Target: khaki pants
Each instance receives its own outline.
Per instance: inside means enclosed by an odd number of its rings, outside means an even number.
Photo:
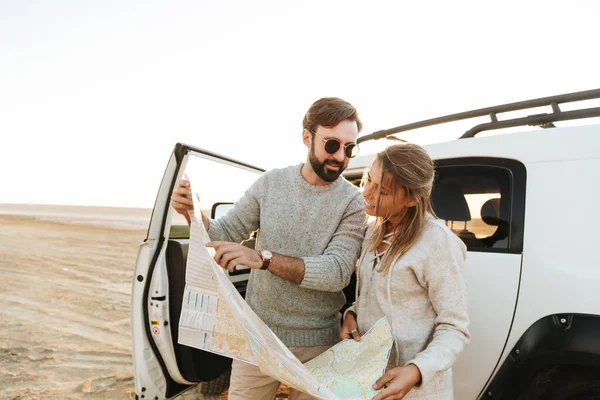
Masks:
[[[280,382],[270,376],[263,374],[259,367],[237,360],[233,360],[228,399],[231,400],[273,400],[279,387]],[[331,347],[332,346],[316,346],[314,347],[290,347],[291,352],[303,363],[307,362]],[[290,387],[290,400],[306,400],[315,399],[314,397],[294,389]]]

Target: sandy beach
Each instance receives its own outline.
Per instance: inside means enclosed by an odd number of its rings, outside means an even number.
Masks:
[[[36,213],[30,208],[15,210],[0,206],[0,291],[2,295],[0,318],[4,322],[0,327],[0,400],[68,399],[134,399],[134,391],[130,330],[130,290],[138,247],[145,237],[150,211],[142,210],[135,215],[125,210],[114,210],[61,208],[57,211],[44,208]],[[198,386],[179,399],[203,399]],[[278,398],[287,398],[287,393],[278,393]],[[100,212],[103,217],[93,216]]]
[[[4,322],[0,327],[0,399],[133,399],[133,387],[130,333],[130,286],[138,246],[145,238],[145,229],[115,227],[44,219],[40,216],[0,215],[0,291],[2,295],[1,317]]]

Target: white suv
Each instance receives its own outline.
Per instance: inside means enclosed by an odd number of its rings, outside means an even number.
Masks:
[[[396,139],[398,133],[427,126],[489,115],[491,122],[475,126],[457,140],[425,146],[436,163],[436,177],[432,197],[435,212],[467,245],[466,279],[468,283],[472,340],[454,367],[455,397],[459,400],[484,399],[600,399],[600,259],[594,247],[596,227],[600,227],[600,125],[555,128],[553,122],[600,116],[600,107],[561,111],[562,104],[600,98],[600,89],[486,108],[415,123],[360,137],[358,143],[374,139]],[[136,399],[169,399],[201,382],[214,382],[203,386],[205,391],[222,391],[226,386],[231,360],[177,343],[177,330],[183,295],[189,230],[169,207],[171,190],[187,170],[212,171],[202,186],[216,190],[202,195],[214,217],[237,198],[265,170],[190,146],[177,144],[170,159],[160,187],[146,241],[140,246],[132,290],[132,330]],[[353,158],[344,174],[347,180],[357,183],[374,155]],[[547,129],[475,138],[480,131],[535,124]],[[551,113],[498,121],[497,114],[547,105]],[[248,271],[242,269],[229,276],[239,290],[244,295]],[[353,301],[353,284],[346,291],[348,303]],[[241,183],[236,188],[218,183],[224,181]]]

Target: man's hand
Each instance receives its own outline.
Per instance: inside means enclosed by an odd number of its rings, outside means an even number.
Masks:
[[[341,330],[340,335],[341,340],[349,339],[353,339],[358,342],[361,338],[362,335],[358,332],[358,328],[356,319],[352,313],[348,312],[345,317]]]
[[[385,388],[372,399],[374,400],[393,400],[402,399],[415,385],[421,381],[421,373],[417,366],[413,364],[410,364],[404,367],[397,367],[390,370],[383,375],[372,387],[377,390],[383,388]]]
[[[259,269],[261,268],[263,263],[262,259],[257,251],[236,243],[221,241],[207,242],[205,247],[211,247],[215,249],[215,254],[214,259],[217,264],[231,272],[235,269],[236,266],[241,264],[250,268]]]
[[[194,206],[193,207],[192,195],[189,181],[181,179],[178,184],[173,190],[171,198],[171,204],[175,211],[183,215],[190,223],[188,212],[188,210],[193,210]]]

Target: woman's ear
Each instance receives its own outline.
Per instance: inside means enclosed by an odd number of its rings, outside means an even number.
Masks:
[[[416,206],[418,202],[417,198],[413,195],[412,195],[408,201],[407,200],[406,206],[410,208],[411,208]]]

